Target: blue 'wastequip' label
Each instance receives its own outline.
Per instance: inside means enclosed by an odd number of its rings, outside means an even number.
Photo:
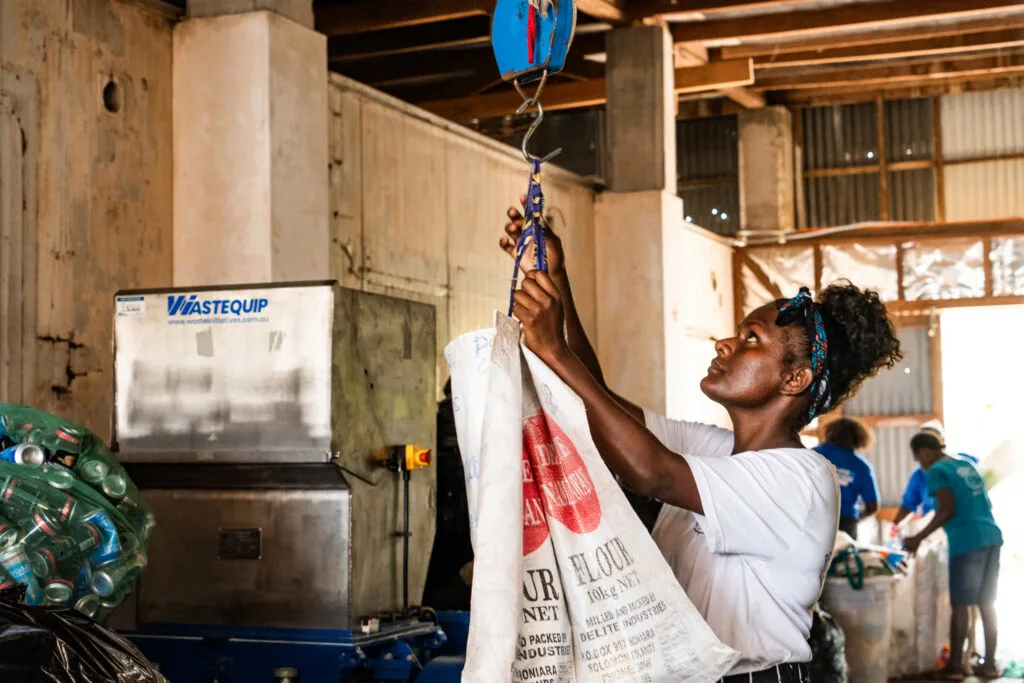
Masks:
[[[206,316],[213,315],[233,315],[237,316],[253,314],[262,312],[269,305],[269,300],[265,298],[199,299],[197,294],[190,295],[168,295],[167,300],[167,310],[168,316],[175,317],[198,315]]]

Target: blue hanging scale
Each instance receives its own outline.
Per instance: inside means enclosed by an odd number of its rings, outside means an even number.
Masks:
[[[509,308],[511,317],[521,261],[530,243],[536,244],[536,268],[542,271],[547,271],[543,216],[544,200],[541,185],[541,164],[555,157],[562,149],[557,149],[543,157],[536,157],[528,152],[528,143],[543,119],[540,95],[549,76],[562,70],[574,35],[576,23],[576,0],[497,0],[492,23],[492,46],[502,79],[513,84],[523,99],[523,104],[516,110],[518,115],[534,105],[537,109],[537,115],[524,136],[522,147],[523,155],[532,166],[524,211],[524,226],[517,245]],[[537,89],[531,97],[526,94],[522,86],[537,83]]]

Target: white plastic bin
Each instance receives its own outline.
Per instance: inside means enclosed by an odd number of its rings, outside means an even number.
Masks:
[[[828,579],[821,600],[823,606],[838,622],[844,628],[846,643],[846,656],[849,669],[849,683],[886,683],[888,678],[890,642],[893,618],[893,602],[895,577],[889,576],[865,577],[863,588],[859,590],[852,588],[845,577]]]

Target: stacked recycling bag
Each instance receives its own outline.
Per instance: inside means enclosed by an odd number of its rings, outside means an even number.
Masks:
[[[105,443],[88,429],[31,407],[0,403],[0,593],[21,583],[25,590],[24,604],[72,607],[102,624],[131,591],[135,580],[146,565],[148,544],[155,524],[154,515]]]

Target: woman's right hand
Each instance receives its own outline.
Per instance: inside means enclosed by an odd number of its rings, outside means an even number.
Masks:
[[[516,207],[509,207],[507,214],[509,222],[505,227],[505,235],[499,240],[499,245],[503,250],[514,258],[516,253],[516,246],[523,229],[524,217]],[[549,228],[545,228],[545,243],[549,274],[553,276],[564,273],[564,256],[561,241]],[[521,262],[521,268],[523,272],[529,272],[536,269],[536,261],[533,244],[530,244]],[[525,206],[526,196],[520,196],[520,203]]]

